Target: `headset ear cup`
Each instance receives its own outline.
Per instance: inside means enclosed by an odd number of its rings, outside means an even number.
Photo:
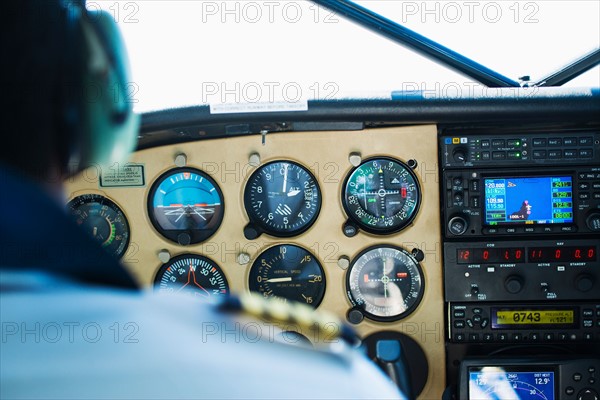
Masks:
[[[111,165],[117,162],[125,162],[135,147],[140,123],[139,116],[133,112],[133,102],[130,95],[132,84],[129,78],[129,66],[124,43],[117,26],[112,17],[105,11],[87,11],[86,20],[81,22],[87,45],[82,54],[85,64],[83,77],[84,95],[82,107],[80,162],[80,169],[96,164]]]

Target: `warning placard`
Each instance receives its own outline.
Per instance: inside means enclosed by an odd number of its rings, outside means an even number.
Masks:
[[[140,164],[130,164],[120,165],[116,164],[103,170],[100,176],[100,187],[141,187],[145,186],[144,166]]]

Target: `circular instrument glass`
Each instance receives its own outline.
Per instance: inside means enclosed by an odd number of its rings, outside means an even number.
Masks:
[[[297,235],[308,229],[315,221],[321,206],[321,199],[320,190],[314,175],[301,165],[290,161],[276,161],[265,164],[255,171],[250,177],[244,191],[244,203],[251,223],[259,230],[274,236],[285,237]]]
[[[395,159],[382,157],[367,160],[354,169],[345,180],[342,201],[345,210],[348,216],[365,231],[378,234],[387,234],[396,232],[407,226],[416,216],[420,203],[420,191],[417,177],[409,166]]]
[[[72,199],[67,205],[69,211],[75,219],[76,223],[93,236],[92,237],[98,241],[105,250],[119,258],[126,252],[129,243],[130,231],[128,222],[122,210],[111,200],[103,196],[96,194],[86,194]]]
[[[203,172],[192,168],[178,168],[167,172],[159,177],[151,188],[148,200],[148,212],[153,225],[162,236],[182,245],[198,243],[207,239],[215,233],[222,222],[224,211],[224,205],[222,193],[215,181]]]
[[[408,315],[417,307],[423,296],[424,287],[422,270],[419,264],[412,255],[403,249],[393,246],[388,245],[371,247],[361,252],[351,265],[347,274],[347,293],[352,304],[362,312],[366,317],[378,321],[392,321],[400,319]]]
[[[266,297],[275,297],[300,302],[316,308],[322,301],[325,290],[325,277],[323,269],[317,258],[304,248],[294,245],[277,245],[266,250],[255,260],[251,268],[249,278],[249,287],[251,291],[261,293]]]
[[[155,290],[166,293],[182,292],[188,294],[193,297],[200,298],[204,300],[215,300],[221,296],[225,296],[229,294],[229,286],[224,274],[219,266],[211,260],[203,256],[190,254],[184,254],[173,258],[167,263],[161,266],[155,278]]]

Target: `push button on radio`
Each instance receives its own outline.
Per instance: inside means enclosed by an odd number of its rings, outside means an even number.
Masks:
[[[462,329],[465,328],[465,321],[463,320],[455,320],[454,323],[454,327],[458,329]]]
[[[552,138],[548,140],[548,146],[562,146],[563,143],[561,138]]]

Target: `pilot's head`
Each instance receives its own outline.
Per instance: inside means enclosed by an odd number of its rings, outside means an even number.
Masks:
[[[109,165],[115,162],[123,162],[135,145],[139,120],[132,110],[127,91],[130,82],[124,47],[116,25],[108,13],[87,11],[81,1],[37,0],[19,0],[4,3],[1,43],[3,68],[2,81],[2,119],[4,142],[0,147],[0,168],[8,168],[19,171],[45,185],[60,185],[63,178],[93,164]]]

